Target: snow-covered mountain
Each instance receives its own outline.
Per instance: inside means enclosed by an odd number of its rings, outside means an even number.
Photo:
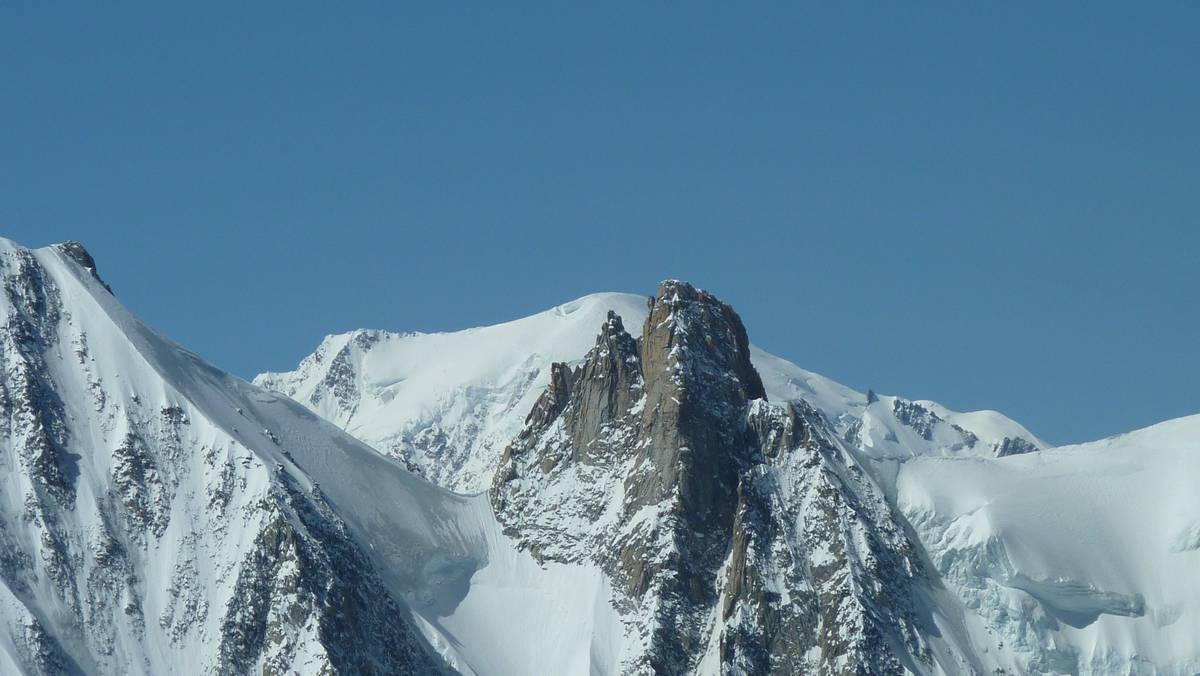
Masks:
[[[664,282],[636,340],[615,313],[609,314],[595,345],[576,369],[557,365],[525,428],[503,454],[491,491],[492,503],[507,533],[542,560],[594,564],[609,574],[619,608],[628,609],[635,649],[622,663],[623,673],[898,673],[904,670],[954,672],[983,668],[968,639],[953,622],[957,607],[942,596],[885,496],[820,413],[802,402],[778,407],[768,404],[741,321],[729,306],[683,282]]]
[[[0,366],[0,659],[5,673],[436,673],[447,668],[417,627],[405,599],[438,590],[428,559],[469,557],[476,546],[465,518],[463,531],[445,524],[472,510],[471,501],[422,482],[296,404],[231,377],[148,329],[125,310],[98,278],[92,258],[75,243],[30,252],[0,240]]]
[[[897,483],[898,506],[917,532],[940,576],[988,628],[993,640],[1012,652],[1020,673],[1200,674],[1200,435],[1200,414],[1101,441],[997,460],[920,458],[900,464]]]
[[[905,535],[871,558],[905,557],[906,546],[913,548],[912,576],[934,581],[910,583],[909,595],[931,611],[916,633],[927,640],[899,657],[902,667],[918,671],[1037,673],[1194,673],[1200,653],[1194,606],[1199,600],[1194,520],[1199,512],[1183,484],[1199,476],[1200,436],[1191,420],[1175,421],[1169,438],[1134,432],[1123,439],[1124,455],[1136,457],[1141,487],[1123,499],[1088,490],[1129,486],[1108,441],[1054,450],[1022,426],[995,411],[955,412],[935,402],[855,391],[750,345],[749,356],[770,406],[748,404],[744,418],[753,429],[781,418],[811,431],[809,456],[821,458],[823,476],[837,476],[859,467],[858,484],[838,479],[843,503],[877,505],[870,518],[876,543],[889,522]],[[612,340],[609,311],[625,326],[645,325],[651,306],[642,295],[593,294],[519,321],[453,333],[407,335],[365,330],[331,337],[294,372],[259,376],[256,383],[287,393],[371,445],[441,485],[468,492],[490,489],[508,533],[544,561],[590,561],[618,580],[622,538],[634,537],[648,513],[628,514],[623,500],[646,432],[633,390],[610,400],[608,427],[582,434],[566,404],[544,400],[552,392],[569,402],[588,396],[574,374],[596,369],[598,345]],[[795,453],[740,463],[769,479],[740,477],[741,497],[728,500],[736,513],[774,513],[769,548],[790,550],[801,588],[813,587],[813,553],[823,551],[819,543],[802,544],[813,513],[813,476],[805,477]],[[717,673],[724,658],[739,659],[730,618],[704,617],[703,605],[692,611],[693,625],[704,625],[687,657],[701,673]],[[757,633],[766,654],[778,658],[782,648],[765,637],[763,626],[782,626],[759,598],[750,617],[737,631]],[[1074,485],[1058,494],[1040,468],[1068,455],[1079,459],[1062,466]],[[748,542],[746,525],[722,524],[717,540],[730,554]],[[711,563],[701,582],[710,598],[721,596],[730,572]],[[1136,524],[1166,524],[1168,546],[1146,546]],[[795,601],[800,595],[777,577],[786,565],[774,560],[769,588]],[[1001,504],[1020,507],[1020,519],[1007,515],[1004,529],[984,527]],[[872,540],[841,522],[843,542]],[[520,486],[513,496],[507,480],[492,485],[497,467]],[[513,466],[520,449],[540,467]],[[838,669],[802,659],[791,667]],[[934,657],[934,665],[909,662],[914,654]],[[1042,559],[1074,561],[1057,569]],[[598,444],[610,447],[597,460],[592,449]],[[846,577],[864,567],[851,560]],[[543,421],[544,411],[557,408],[557,417]],[[667,540],[696,533],[685,527]],[[775,429],[766,438],[790,438]]]
[[[529,317],[501,324],[447,333],[394,333],[376,330],[361,330],[327,337],[293,372],[261,374],[253,380],[257,385],[287,395],[435,483],[461,493],[487,490],[503,449],[518,435],[533,404],[550,382],[551,366],[557,362],[579,364],[611,311],[629,326],[640,326],[648,315],[648,297],[619,293],[602,293],[586,296]],[[751,345],[751,361],[760,375],[769,401],[805,400],[830,419],[839,435],[850,437],[877,456],[1008,454],[1043,448],[1047,445],[1017,423],[994,411],[956,413],[936,403],[860,393]]]
[[[451,333],[393,333],[366,329],[329,337],[291,373],[266,373],[254,379],[256,385],[286,394],[387,455],[407,463],[409,467],[438,484],[462,492],[479,492],[487,489],[503,448],[520,432],[524,420],[548,382],[552,362],[577,361],[589,350],[609,309],[634,319],[645,315],[645,297],[622,294],[598,294],[513,322]]]
[[[541,566],[501,535],[485,496],[458,496],[416,477],[294,402],[232,377],[149,329],[126,311],[99,278],[88,253],[74,243],[32,251],[0,239],[0,596],[0,673],[11,674],[268,674],[583,673],[621,644],[620,625],[610,607],[603,575],[585,566]],[[545,621],[571,627],[530,650],[528,638],[542,633]]]
[[[664,282],[653,298],[601,293],[507,324],[447,334],[354,333],[330,338],[293,373],[260,375],[255,386],[222,372],[140,323],[112,295],[86,251],[75,242],[32,251],[0,241],[0,673],[596,674],[1197,673],[1200,665],[1200,503],[1193,485],[1200,471],[1200,415],[1080,447],[1049,448],[1023,427],[995,412],[956,413],[932,402],[859,393],[752,347],[737,313],[711,295],[681,282]]]

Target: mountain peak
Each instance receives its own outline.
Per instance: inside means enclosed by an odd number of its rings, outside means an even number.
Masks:
[[[595,565],[606,572],[642,649],[626,658],[622,671],[673,674],[692,673],[703,660],[717,660],[720,671],[764,671],[767,651],[783,670],[813,670],[850,655],[884,664],[921,651],[920,646],[899,641],[898,655],[866,644],[836,643],[835,624],[820,630],[816,614],[887,614],[869,594],[846,600],[838,582],[864,566],[833,537],[865,538],[872,558],[898,589],[911,589],[911,545],[892,531],[882,534],[853,532],[861,527],[843,515],[864,504],[879,505],[883,496],[859,475],[829,483],[828,475],[849,473],[824,417],[802,402],[777,410],[767,403],[762,381],[751,362],[746,330],[731,306],[685,282],[670,280],[660,285],[638,339],[627,334],[617,313],[608,312],[592,349],[579,366],[555,365],[550,385],[533,409],[522,432],[503,455],[489,496],[506,533],[541,560]],[[812,564],[811,582],[823,590],[797,607],[781,604],[770,592],[772,571],[763,566],[785,566],[795,577]],[[775,492],[770,462],[799,464],[803,469],[801,487],[787,489],[811,496],[780,509],[769,505],[793,499]],[[838,554],[807,563],[773,560],[784,541]],[[770,631],[750,636],[738,622],[756,612]],[[822,527],[802,534],[792,531],[804,519]],[[811,661],[811,647],[823,644],[822,664]],[[802,518],[807,503],[822,510]],[[711,625],[716,613],[729,630]]]
[[[745,400],[767,398],[760,375],[751,363],[748,335],[740,317],[731,307],[706,291],[680,280],[666,280],[660,284],[656,297],[652,300],[643,330],[643,359],[651,369],[661,361],[666,369],[694,379],[729,374],[738,385],[739,396]],[[690,370],[684,368],[685,364],[697,367]]]
[[[83,268],[94,278],[111,294],[113,289],[99,276],[97,265],[94,258],[81,242],[74,240],[68,240],[51,247]]]
[[[653,297],[597,293],[506,324],[432,335],[357,331],[327,338],[298,372],[258,378],[289,396],[268,392],[220,371],[146,327],[94,280],[96,261],[75,241],[32,251],[0,239],[0,601],[0,673],[241,673],[688,674],[1186,673],[1195,671],[1198,608],[1193,582],[1200,541],[1195,416],[1090,444],[1050,449],[1016,423],[992,411],[958,413],[926,400],[858,393],[750,346],[738,314],[716,297],[679,279],[662,282]]]
[[[323,673],[346,672],[441,673],[445,662],[430,649],[409,614],[412,585],[397,582],[407,570],[378,556],[355,514],[386,499],[366,497],[369,489],[387,493],[386,500],[417,499],[428,487],[290,401],[268,394],[216,369],[146,327],[89,278],[96,264],[84,247],[72,242],[33,251],[2,241],[0,251],[0,427],[0,463],[4,468],[0,509],[0,673]],[[359,504],[339,515],[314,489],[318,480],[337,505]],[[390,523],[397,535],[405,524],[395,514],[371,520],[375,530]],[[367,646],[353,638],[378,635],[378,643]]]

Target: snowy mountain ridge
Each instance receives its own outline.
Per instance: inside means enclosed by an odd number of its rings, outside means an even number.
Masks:
[[[517,439],[505,451],[491,491],[492,504],[507,533],[541,560],[593,563],[612,579],[618,606],[627,610],[639,649],[622,663],[622,673],[768,673],[937,671],[947,673],[982,666],[969,643],[954,637],[919,558],[879,488],[836,437],[820,413],[801,403],[779,407],[766,403],[764,385],[751,363],[745,328],[730,307],[684,282],[663,282],[637,339],[629,334],[617,314],[610,312],[593,348],[579,367],[556,364],[550,383]]]
[[[948,549],[947,533],[962,533],[962,517],[946,506],[947,514],[915,502],[918,488],[938,479],[921,480],[922,473],[974,467],[976,472],[955,475],[963,491],[990,492],[993,475],[1009,465],[1036,467],[1042,458],[1060,454],[1019,424],[995,411],[955,412],[935,402],[857,392],[750,345],[750,357],[770,402],[805,402],[825,421],[826,436],[869,472],[875,486],[892,500],[904,521],[915,526],[917,545],[956,600],[937,599],[945,615],[959,615],[953,633],[968,636],[958,656],[979,672],[1002,669],[1012,673],[1192,673],[1200,648],[1185,637],[1196,628],[1177,619],[1160,630],[1145,629],[1189,605],[1169,602],[1165,611],[1139,606],[1135,593],[1113,591],[1138,585],[1114,585],[1083,570],[1061,584],[1027,584],[1021,580],[1051,579],[1032,557],[1013,557],[1008,541],[1018,542],[1026,535],[1016,526],[984,537],[973,568],[960,568],[958,548]],[[507,372],[509,377],[484,383],[474,379],[438,381],[429,360],[407,357],[409,337],[389,333],[383,350],[346,351],[337,370],[318,351],[295,372],[260,376],[255,382],[288,393],[315,409],[334,400],[320,391],[340,384],[361,402],[355,410],[327,408],[325,414],[384,453],[400,459],[435,482],[466,491],[481,490],[505,445],[487,442],[511,437],[530,401],[551,385],[556,360],[578,369],[609,310],[634,327],[649,315],[644,297],[625,294],[593,294],[526,319],[458,334],[424,334],[425,350],[455,364],[464,350],[479,350],[492,372]],[[437,381],[436,394],[402,411],[369,401],[368,388],[347,387],[336,371],[369,383],[378,364],[393,368],[391,386],[402,387],[406,376]],[[1056,604],[1088,606],[1091,601],[1063,601],[1064,597],[1118,599],[1080,628],[1063,621]],[[1175,594],[1191,600],[1200,596],[1182,570],[1170,585],[1143,577],[1139,583],[1160,588],[1159,599]],[[501,328],[529,334],[519,340],[470,344],[469,336]],[[1096,501],[1080,496],[1074,508],[1104,516],[1123,504],[1121,500]],[[440,464],[445,448],[455,448],[474,465],[472,472],[457,473],[458,463]],[[1172,516],[1177,525],[1173,542],[1190,542],[1192,517]],[[1079,535],[1067,528],[1043,543],[1050,550]],[[1107,440],[1077,447],[1084,458],[1111,443]],[[1079,561],[1104,560],[1103,551],[1082,550]],[[1008,562],[1000,566],[988,561],[1003,546]],[[1092,461],[1080,460],[1080,483],[1094,481],[1084,465]],[[459,392],[491,392],[466,404]],[[1181,565],[1195,564],[1193,554],[1175,556]],[[326,340],[344,345],[355,333]],[[539,343],[535,336],[552,332],[556,339]],[[1022,492],[1019,478],[1009,487],[1015,497]],[[1147,512],[1160,496],[1146,495]],[[1163,549],[1138,548],[1146,557]],[[1183,515],[1200,512],[1191,506],[1180,508]],[[1185,440],[1192,431],[1185,425],[1179,432]],[[520,400],[519,407],[492,404]],[[1153,659],[1144,655],[1151,646],[1157,653]],[[439,424],[458,415],[447,429]]]
[[[317,443],[324,437],[370,463],[373,455],[294,405],[232,379],[145,328],[120,306],[73,245],[29,251],[5,241],[0,243],[3,324],[0,330],[3,483],[0,504],[4,558],[0,570],[3,633],[0,655],[10,673],[167,673],[174,670],[281,673],[295,664],[315,672],[334,665],[366,671],[438,666],[418,635],[381,593],[385,583],[310,478],[297,471],[283,444],[294,434]],[[388,641],[372,646],[348,641],[363,632],[376,632]]]
[[[32,251],[0,239],[0,670],[22,674],[299,673],[628,674],[949,673],[1193,674],[1200,668],[1200,503],[1193,485],[1200,472],[1200,415],[1089,444],[1051,449],[1018,424],[994,412],[956,413],[931,402],[858,393],[753,347],[734,309],[686,282],[666,281],[652,298],[602,293],[508,324],[446,334],[353,333],[331,338],[294,373],[256,378],[288,396],[233,378],[140,323],[112,294],[87,251],[74,242]]]
[[[458,496],[418,478],[297,404],[224,373],[148,328],[127,312],[70,248],[61,246],[31,251],[1,239],[0,398],[0,671],[25,674],[303,673],[496,673],[473,665],[507,665],[506,673],[573,673],[611,647],[593,638],[613,625],[602,577],[583,567],[545,569],[501,537],[485,497]],[[535,634],[538,622],[587,608],[593,604],[596,630],[559,639],[535,656],[522,649],[521,637]],[[523,619],[503,611],[517,600],[531,613]],[[478,637],[464,645],[453,636],[462,630]]]
[[[448,333],[393,333],[374,329],[329,336],[291,372],[262,374],[253,379],[256,385],[286,394],[342,428],[439,485],[470,494],[486,490],[503,449],[520,431],[525,417],[548,382],[554,362],[578,363],[589,349],[610,310],[630,326],[639,326],[647,316],[647,297],[623,293],[599,293],[586,296],[520,320]],[[880,456],[995,454],[1046,448],[1046,444],[1016,422],[995,411],[955,412],[937,403],[861,393],[751,345],[751,360],[762,377],[768,401],[806,400],[833,421],[839,434],[848,434]]]

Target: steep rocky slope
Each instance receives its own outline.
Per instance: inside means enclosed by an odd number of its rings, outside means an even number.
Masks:
[[[490,495],[498,517],[512,536],[543,560],[595,562],[611,577],[638,649],[627,656],[624,673],[864,673],[952,671],[979,665],[969,648],[939,639],[935,648],[928,638],[939,633],[932,613],[936,582],[878,487],[833,432],[819,411],[801,402],[775,407],[766,400],[762,381],[752,364],[745,329],[731,307],[681,281],[662,284],[637,339],[629,335],[618,316],[610,312],[594,347],[578,367],[556,364],[548,387],[518,438],[505,452]]]
[[[364,545],[365,523],[345,521],[335,508],[355,480],[378,476],[375,496],[388,492],[432,507],[460,500],[397,472],[392,477],[374,467],[387,462],[299,407],[216,371],[194,356],[152,333],[125,312],[99,279],[90,256],[76,243],[32,252],[0,240],[0,594],[0,657],[6,673],[359,673],[438,672],[447,668],[410,619],[397,578],[406,568],[382,561]],[[427,519],[415,512],[403,518],[388,516],[384,526],[417,530]],[[341,456],[337,473],[321,466],[320,457]],[[334,486],[328,495],[317,486],[315,475]]]

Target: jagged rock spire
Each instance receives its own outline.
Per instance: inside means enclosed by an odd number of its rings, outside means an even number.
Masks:
[[[626,501],[636,507],[660,503],[677,495],[675,509],[691,531],[726,529],[732,520],[738,473],[748,464],[753,443],[748,427],[737,422],[749,400],[766,398],[761,378],[750,362],[748,337],[740,318],[727,304],[685,282],[670,280],[662,283],[643,327],[641,350],[646,398],[639,436],[638,463],[655,469],[634,475],[626,481]],[[719,557],[723,552],[709,551],[702,558]],[[692,548],[704,544],[688,540],[682,546]]]
[[[901,531],[890,523],[885,502],[858,469],[848,467],[826,419],[802,401],[775,407],[767,403],[761,378],[750,362],[749,343],[742,321],[727,304],[685,282],[670,280],[660,284],[639,338],[628,335],[619,317],[610,313],[581,366],[555,365],[549,385],[527,420],[525,429],[504,453],[490,494],[495,511],[508,534],[541,559],[593,563],[608,572],[623,612],[645,648],[627,657],[623,673],[690,674],[702,660],[716,659],[722,670],[737,673],[836,672],[838,660],[852,654],[869,663],[899,668],[889,646],[869,639],[883,634],[874,622],[904,623],[903,610],[867,609],[876,599],[847,591],[869,565],[877,575],[897,574],[896,588],[907,594],[906,575],[918,566]],[[774,589],[783,579],[793,600],[785,604]],[[844,639],[840,626],[847,621],[863,625]],[[882,535],[868,530],[874,519],[886,524]]]
[[[609,313],[582,365],[572,369],[556,363],[549,386],[532,411],[524,431],[503,456],[492,491],[494,506],[513,534],[555,528],[563,510],[540,505],[539,487],[580,483],[572,508],[602,531],[577,540],[569,533],[541,543],[529,537],[526,545],[544,557],[568,560],[595,557],[595,548],[584,545],[598,536],[606,541],[601,555],[616,584],[632,599],[650,595],[665,600],[649,631],[657,647],[647,659],[654,669],[686,663],[703,637],[703,614],[719,595],[712,578],[727,554],[740,474],[758,455],[754,433],[744,419],[748,402],[766,398],[761,379],[751,364],[745,328],[734,310],[710,294],[682,281],[665,281],[659,287],[638,340],[631,337],[617,314]],[[617,514],[606,514],[614,493],[621,496]],[[655,513],[654,519],[639,520],[638,514]]]
[[[711,294],[688,283],[676,280],[668,280],[661,283],[650,305],[650,311],[643,328],[642,356],[649,372],[672,372],[697,383],[708,376],[733,376],[741,399],[767,398],[761,379],[751,363],[747,333],[740,318],[732,308]],[[687,361],[681,358],[684,351],[689,352]]]

